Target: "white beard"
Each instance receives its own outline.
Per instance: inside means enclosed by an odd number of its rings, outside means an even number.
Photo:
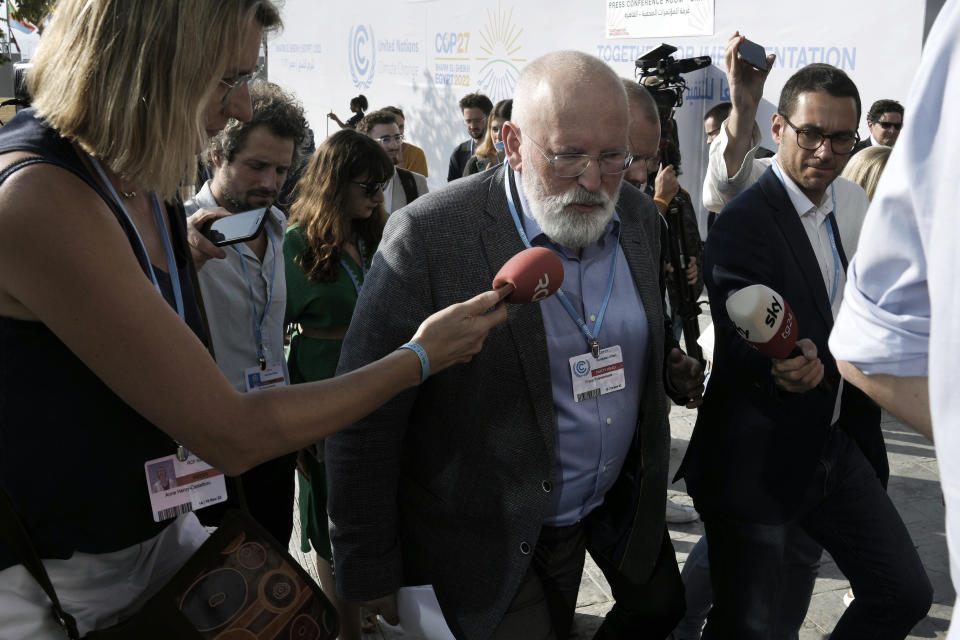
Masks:
[[[605,191],[591,192],[578,184],[570,191],[557,195],[547,194],[535,171],[520,172],[525,196],[531,208],[530,214],[551,241],[571,249],[578,249],[597,243],[613,216],[616,202]],[[590,213],[584,213],[570,207],[576,204],[594,205],[602,208]]]

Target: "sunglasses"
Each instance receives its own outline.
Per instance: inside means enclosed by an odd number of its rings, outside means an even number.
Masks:
[[[879,124],[884,130],[890,129],[891,127],[898,131],[900,131],[903,125],[903,122],[892,122],[880,121],[875,124]]]
[[[368,183],[356,181],[351,181],[352,183],[364,187],[364,195],[369,198],[374,196],[379,191],[385,189],[388,181],[385,181],[381,183],[377,182],[372,182]]]

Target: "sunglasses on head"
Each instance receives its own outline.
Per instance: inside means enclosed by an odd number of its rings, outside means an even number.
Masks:
[[[898,131],[902,129],[903,123],[901,122],[894,122],[880,121],[876,123],[878,124],[885,130],[890,129],[891,127]]]
[[[364,195],[369,198],[374,196],[379,191],[385,189],[387,182],[370,182],[368,183],[356,181],[352,181],[352,183],[364,187]]]

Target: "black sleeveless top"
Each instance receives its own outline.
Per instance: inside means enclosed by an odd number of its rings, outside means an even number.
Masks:
[[[173,521],[153,522],[144,462],[175,452],[176,443],[114,394],[42,323],[0,317],[0,484],[11,498],[41,558],[68,559],[75,551],[97,553],[116,551],[151,538]],[[42,156],[45,162],[60,166],[79,176],[106,202],[124,230],[147,278],[148,257],[142,252],[131,223],[89,173],[72,145],[34,117],[32,109],[21,112],[0,129],[0,152],[27,151]],[[188,326],[203,340],[203,326],[188,265],[189,253],[183,234],[182,208],[167,206]],[[175,308],[170,278],[164,270],[154,268],[164,299]],[[21,561],[0,541],[0,571]],[[21,166],[16,164],[0,174],[0,183]]]

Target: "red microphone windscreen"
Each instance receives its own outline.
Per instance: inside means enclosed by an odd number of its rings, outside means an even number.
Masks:
[[[514,286],[514,291],[506,298],[507,302],[520,304],[540,301],[552,295],[561,286],[564,276],[563,266],[559,258],[551,251],[543,247],[532,247],[520,252],[508,260],[496,275],[493,281],[493,288],[497,289],[508,284]]]
[[[763,355],[772,358],[782,359],[790,357],[798,337],[798,324],[794,314],[782,296],[766,286],[757,284],[746,287],[732,294],[726,301],[726,309],[739,334]]]

